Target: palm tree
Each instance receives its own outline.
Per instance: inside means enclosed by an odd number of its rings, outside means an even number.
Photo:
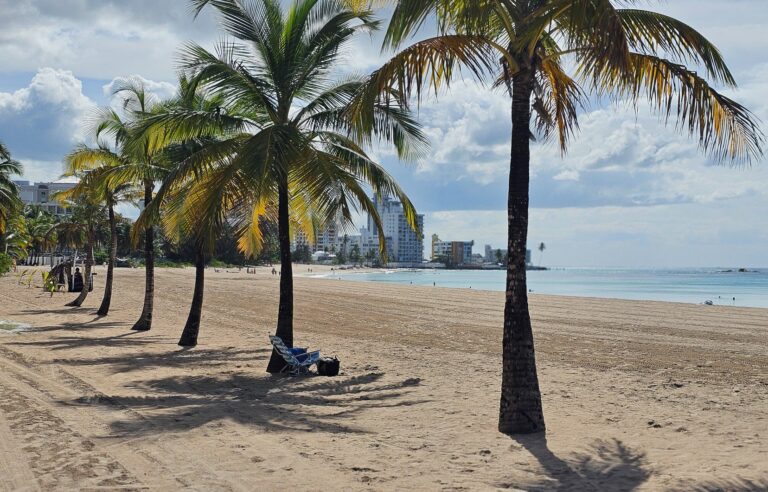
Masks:
[[[21,175],[23,172],[23,166],[18,162],[13,160],[9,151],[1,141],[0,143],[0,234],[4,234],[12,214],[18,212],[21,208],[21,201],[18,194],[18,188],[11,179],[11,175]]]
[[[57,218],[47,211],[35,205],[26,206],[24,212],[26,233],[28,237],[27,244],[30,252],[25,261],[28,264],[37,264],[42,253],[52,248],[56,244],[57,239],[55,234],[51,234],[51,230],[57,222]]]
[[[370,185],[376,195],[391,194],[400,198],[411,226],[415,228],[415,210],[409,199],[384,169],[370,159],[364,148],[374,136],[393,142],[402,158],[416,157],[426,142],[413,118],[400,104],[374,104],[351,111],[349,105],[367,80],[353,76],[339,82],[330,80],[330,73],[339,60],[339,51],[354,35],[377,27],[368,10],[351,11],[335,0],[296,0],[286,12],[277,0],[193,0],[197,13],[209,4],[218,10],[224,30],[237,41],[218,44],[215,54],[193,43],[185,48],[181,64],[195,82],[224,97],[230,105],[244,109],[245,117],[222,110],[214,117],[182,109],[154,119],[156,124],[181,139],[223,130],[233,135],[209,146],[186,162],[185,169],[211,170],[216,180],[194,199],[200,204],[213,203],[227,186],[239,190],[231,213],[241,222],[241,249],[252,250],[247,226],[273,210],[277,219],[281,267],[280,292],[276,334],[290,347],[293,343],[293,284],[290,244],[291,216],[304,222],[308,217],[339,218],[350,223],[355,209],[370,213],[381,230],[381,222],[372,200],[368,197],[362,184]],[[273,373],[282,371],[286,363],[273,351],[267,370]]]
[[[140,198],[140,191],[131,183],[116,183],[111,179],[113,167],[116,163],[123,163],[121,157],[109,148],[105,143],[101,142],[97,148],[91,148],[85,145],[80,145],[65,157],[65,169],[64,176],[79,177],[78,185],[66,192],[66,196],[77,199],[86,197],[96,203],[100,203],[106,206],[108,216],[110,235],[108,265],[104,292],[101,304],[97,312],[97,316],[107,316],[111,303],[114,278],[114,267],[117,255],[118,239],[115,207],[122,202],[136,203]],[[107,159],[99,160],[98,155],[107,156]]]
[[[396,85],[400,92],[387,91],[405,103],[412,93],[420,94],[424,89],[447,83],[461,64],[480,77],[494,72],[495,85],[506,88],[511,98],[512,128],[507,217],[508,245],[507,276],[503,334],[503,365],[499,423],[501,433],[539,433],[545,429],[528,304],[525,263],[528,223],[531,120],[535,118],[535,130],[546,136],[555,135],[563,152],[578,125],[578,109],[586,102],[588,94],[605,95],[634,104],[645,98],[666,120],[674,119],[715,158],[746,162],[761,155],[764,138],[749,110],[716,90],[691,65],[719,84],[735,87],[734,80],[717,48],[693,28],[669,16],[633,8],[618,8],[608,0],[397,0],[384,44],[396,48],[420,27],[431,14],[437,17],[438,35],[406,47],[375,73],[362,101],[382,100],[381,90]],[[357,4],[366,4],[365,0],[347,0]],[[573,66],[575,77],[566,72]]]
[[[101,197],[107,208],[110,233],[110,245],[106,280],[104,293],[101,304],[97,312],[97,316],[107,316],[111,305],[114,270],[117,255],[118,241],[117,221],[115,212],[115,208],[119,203],[124,202],[137,203],[139,198],[137,188],[131,183],[125,183],[112,186],[107,179],[101,192]]]
[[[91,284],[91,276],[93,261],[93,253],[97,240],[97,227],[102,218],[103,210],[98,202],[93,200],[93,196],[81,195],[69,206],[70,214],[62,221],[56,224],[49,230],[49,234],[56,234],[58,242],[66,246],[85,249],[86,257],[84,264],[83,287],[77,298],[66,305],[79,308],[87,298]],[[59,200],[71,196],[66,192],[59,195]]]
[[[544,242],[541,242],[538,247],[538,249],[540,252],[540,259],[539,266],[541,266],[543,259],[543,253],[546,248],[546,246]]]
[[[169,170],[151,205],[145,208],[137,221],[139,228],[160,220],[162,208],[165,212],[162,221],[166,234],[174,243],[180,243],[185,239],[193,239],[196,249],[194,290],[188,317],[178,344],[185,347],[193,347],[197,345],[203,306],[206,258],[213,253],[215,241],[225,228],[229,209],[238,198],[231,193],[237,191],[237,187],[224,187],[214,200],[201,204],[197,199],[208,186],[215,186],[222,177],[211,169],[217,162],[212,162],[207,170],[191,167],[190,163],[200,164],[199,156],[212,146],[220,143],[228,133],[222,129],[217,130],[217,123],[223,109],[228,114],[238,109],[226,106],[226,100],[220,96],[210,96],[183,75],[179,81],[179,92],[177,97],[166,102],[151,115],[146,115],[136,130],[148,137],[154,147],[162,148],[169,164]],[[207,131],[200,132],[195,138],[175,131],[172,118],[182,112],[194,113],[202,120],[201,116],[208,116]]]
[[[123,97],[124,119],[112,108],[102,108],[97,111],[94,118],[94,132],[97,139],[103,136],[112,138],[116,151],[111,150],[104,145],[95,148],[81,147],[70,156],[70,166],[80,170],[104,168],[103,179],[107,180],[109,188],[114,190],[127,183],[142,188],[144,208],[152,203],[155,182],[161,180],[167,171],[160,156],[162,149],[150,144],[144,135],[133,128],[140,119],[158,107],[158,103],[139,80],[129,80],[119,84],[113,92]],[[131,330],[147,331],[151,329],[154,301],[154,235],[153,224],[147,224],[144,230],[145,276],[145,292],[142,313]]]

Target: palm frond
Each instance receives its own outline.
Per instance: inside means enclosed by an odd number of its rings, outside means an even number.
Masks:
[[[750,162],[761,157],[765,138],[756,118],[748,109],[712,88],[701,76],[681,65],[662,58],[633,52],[630,56],[631,68],[628,72],[613,70],[606,65],[581,66],[581,72],[596,81],[600,89],[619,98],[625,97],[635,101],[642,97],[648,99],[653,107],[661,113],[666,120],[675,119],[680,127],[698,139],[700,146],[716,158],[737,162]]]
[[[633,9],[619,9],[618,13],[627,37],[629,46],[633,51],[649,54],[654,54],[660,51],[676,62],[691,62],[695,64],[702,64],[713,81],[735,87],[735,81],[723,58],[718,49],[701,34],[690,26],[674,18],[655,12]]]

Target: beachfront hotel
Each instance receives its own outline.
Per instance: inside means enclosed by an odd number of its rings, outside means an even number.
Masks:
[[[432,234],[431,261],[446,261],[452,265],[458,266],[461,265],[468,265],[472,263],[472,250],[474,245],[474,241],[442,241],[437,234]]]
[[[413,230],[408,223],[403,208],[402,203],[386,196],[380,200],[374,195],[373,201],[382,223],[387,251],[388,263],[415,265],[421,264],[423,260],[423,238],[424,214],[417,215],[418,232]],[[297,231],[292,247],[294,250],[302,246],[308,246],[313,253],[324,251],[330,253],[343,252],[348,256],[356,244],[362,257],[372,256],[379,257],[379,235],[373,219],[369,214],[365,227],[360,228],[359,234],[351,234],[345,233],[340,221],[333,221],[317,231],[314,242],[310,242],[303,231]]]
[[[61,216],[67,214],[67,208],[53,198],[55,193],[68,190],[74,187],[76,183],[56,182],[43,182],[35,183],[25,180],[18,180],[14,181],[19,190],[19,197],[25,205],[33,205],[38,207],[55,215]]]

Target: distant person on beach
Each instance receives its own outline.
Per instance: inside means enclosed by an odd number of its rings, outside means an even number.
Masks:
[[[83,287],[83,277],[81,273],[79,268],[76,268],[73,277],[73,291],[79,292],[82,291]]]
[[[273,275],[273,276],[277,274],[277,272],[275,268],[272,268],[271,274]]]

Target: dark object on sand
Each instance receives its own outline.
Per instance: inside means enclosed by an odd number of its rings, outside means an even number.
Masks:
[[[339,372],[340,368],[340,360],[336,357],[331,358],[329,357],[322,357],[317,362],[317,370],[319,375],[328,376],[337,376]]]
[[[71,261],[65,261],[53,267],[50,272],[51,278],[56,279],[57,285],[65,286],[68,292],[81,292],[84,285],[85,280],[80,272],[80,268],[74,268],[75,272],[73,272],[73,265]],[[93,291],[93,277],[97,273],[91,273],[90,282],[88,282],[88,288],[89,292]]]

